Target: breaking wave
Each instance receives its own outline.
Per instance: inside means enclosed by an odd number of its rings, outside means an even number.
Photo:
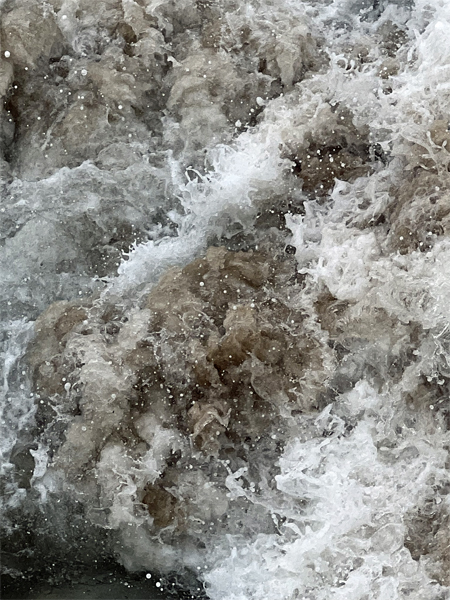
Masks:
[[[134,597],[209,598],[213,600],[443,600],[450,597],[450,313],[450,133],[449,129],[450,7],[444,0],[247,0],[135,0],[5,0],[0,3],[0,93],[2,97],[0,138],[1,234],[0,293],[2,373],[1,411],[2,583],[4,598],[73,597],[72,592]]]

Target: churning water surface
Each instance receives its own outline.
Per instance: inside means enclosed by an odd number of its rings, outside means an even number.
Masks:
[[[0,41],[0,223],[1,463],[2,593],[4,598],[206,598],[213,600],[442,600],[450,598],[450,3],[440,0],[0,0]]]

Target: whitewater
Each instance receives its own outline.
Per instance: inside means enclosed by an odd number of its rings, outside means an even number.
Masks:
[[[3,598],[180,598],[225,600],[450,600],[450,2],[439,0],[0,0],[0,409],[1,584]]]

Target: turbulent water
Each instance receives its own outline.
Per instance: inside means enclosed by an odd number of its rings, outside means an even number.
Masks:
[[[444,0],[1,0],[0,257],[2,583],[4,598],[152,597],[207,598],[214,600],[445,600],[450,596],[450,4]]]

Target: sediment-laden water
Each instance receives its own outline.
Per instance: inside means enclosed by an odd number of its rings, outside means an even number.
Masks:
[[[219,600],[442,600],[450,598],[450,8],[447,0],[245,0],[97,0],[1,0],[0,5],[0,151],[0,292],[2,372],[1,411],[2,585],[4,598],[136,598],[171,597]]]

